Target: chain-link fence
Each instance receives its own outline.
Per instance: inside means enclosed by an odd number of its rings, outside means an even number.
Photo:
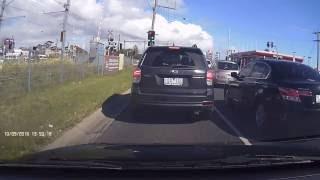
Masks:
[[[65,83],[76,81],[80,81],[86,78],[97,76],[102,76],[110,74],[110,72],[106,71],[105,68],[104,57],[101,58],[100,63],[90,62],[88,56],[77,56],[77,58],[66,59],[63,64],[59,59],[50,59],[39,61],[17,60],[13,61],[13,60],[8,61],[0,62],[0,99],[11,99],[25,94],[29,92],[37,91],[41,90]],[[131,57],[124,57],[124,66],[127,67],[138,64],[138,59]]]
[[[40,90],[49,87],[54,86],[72,81],[80,81],[83,79],[94,76],[101,75],[97,71],[97,66],[92,64],[87,63],[83,63],[77,64],[78,63],[69,62],[61,63],[57,61],[47,61],[45,62],[23,63],[6,63],[0,64],[0,98],[5,98],[16,97],[24,94],[28,92]]]

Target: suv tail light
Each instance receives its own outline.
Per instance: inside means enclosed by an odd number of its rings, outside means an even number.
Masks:
[[[208,86],[212,86],[213,84],[213,80],[215,79],[215,75],[213,71],[212,70],[208,70],[207,73],[206,78],[207,84]]]
[[[279,91],[283,99],[286,100],[296,102],[301,102],[300,96],[312,96],[312,92],[307,90],[299,90],[288,88],[283,88],[281,87],[280,86]]]
[[[133,71],[133,83],[140,83],[141,79],[141,69],[137,68]]]

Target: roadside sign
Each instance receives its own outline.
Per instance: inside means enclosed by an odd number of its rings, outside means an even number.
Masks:
[[[105,67],[106,71],[110,72],[119,71],[119,56],[105,56]]]

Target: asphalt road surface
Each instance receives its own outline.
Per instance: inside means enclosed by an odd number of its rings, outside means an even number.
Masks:
[[[72,145],[91,143],[130,144],[199,144],[252,145],[267,141],[280,140],[287,140],[319,134],[319,125],[320,117],[314,117],[307,116],[303,119],[293,122],[280,122],[272,126],[266,133],[256,128],[252,114],[248,113],[242,113],[224,106],[224,93],[223,89],[215,88],[215,110],[212,115],[202,114],[195,114],[189,111],[171,108],[145,108],[140,111],[138,115],[133,115],[130,103],[130,93],[121,94],[115,95],[107,99],[99,110],[72,129],[68,131],[61,137],[44,149],[48,149]]]

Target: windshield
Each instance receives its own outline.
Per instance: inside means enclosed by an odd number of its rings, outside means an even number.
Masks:
[[[234,63],[222,62],[218,62],[218,69],[223,70],[238,70],[239,69],[238,65]]]
[[[238,161],[234,156],[250,157],[264,153],[259,145],[272,145],[268,152],[277,153],[279,148],[286,146],[301,139],[295,148],[282,153],[295,154],[298,148],[305,148],[301,155],[306,151],[320,149],[317,139],[320,135],[320,88],[318,46],[320,35],[319,12],[320,0],[270,0],[266,1],[244,0],[225,1],[217,0],[45,0],[1,0],[0,5],[0,162],[14,162],[19,165],[28,157],[38,157],[28,163],[66,163],[72,159],[74,163],[100,159],[125,162],[157,159],[159,161],[183,162],[229,158],[230,163]],[[220,151],[201,155],[202,147]]]

